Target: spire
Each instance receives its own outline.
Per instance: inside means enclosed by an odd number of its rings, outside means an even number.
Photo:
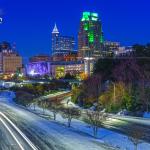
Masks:
[[[59,32],[56,24],[56,22],[53,30],[53,31],[51,32],[56,34],[57,33],[58,35]]]

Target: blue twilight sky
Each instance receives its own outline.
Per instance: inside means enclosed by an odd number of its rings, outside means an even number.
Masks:
[[[40,53],[44,53],[49,54],[51,50],[51,32],[55,22],[56,22],[60,32],[65,35],[73,35],[77,40],[77,34],[79,26],[79,22],[83,11],[91,11],[98,12],[101,17],[105,39],[114,41],[118,41],[125,45],[131,45],[135,43],[145,43],[150,42],[150,0],[0,0],[0,14],[3,18],[3,24],[0,24],[0,41],[4,41],[4,40],[16,43],[18,51],[27,59],[30,56]]]

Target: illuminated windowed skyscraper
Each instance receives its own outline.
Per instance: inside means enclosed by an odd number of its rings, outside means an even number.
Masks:
[[[97,13],[85,12],[83,12],[83,15],[80,23],[80,27],[78,35],[78,44],[79,52],[80,56],[84,58],[86,57],[90,57],[99,58],[101,56],[101,52],[103,43],[103,39],[102,24]]]
[[[74,37],[66,36],[64,36],[60,35],[60,34],[57,28],[56,23],[55,26],[52,32],[52,55],[63,54],[67,54],[73,51],[74,51],[75,42]]]
[[[52,54],[53,54],[57,51],[59,50],[59,44],[58,40],[59,32],[57,28],[56,23],[52,32]]]

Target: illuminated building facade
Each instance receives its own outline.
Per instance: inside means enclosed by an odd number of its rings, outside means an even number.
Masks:
[[[132,54],[133,50],[132,46],[121,46],[121,44],[119,42],[105,41],[104,44],[105,51],[104,51],[106,55],[104,56],[130,56]]]
[[[119,50],[117,51],[115,51],[115,56],[117,57],[120,56],[118,57],[123,56],[132,56],[134,52],[133,47],[131,46],[123,46],[119,47]]]
[[[103,51],[107,53],[105,53],[106,55],[104,56],[111,56],[117,52],[118,52],[120,47],[120,43],[119,42],[105,41],[104,43],[104,47],[105,51]]]
[[[79,59],[78,56],[78,52],[77,51],[73,51],[67,54],[62,54],[64,55],[60,54],[56,54],[52,56],[52,61],[68,61],[66,62],[71,61],[77,61]]]
[[[103,39],[102,24],[99,18],[99,15],[96,13],[87,12],[83,12],[83,15],[80,23],[80,27],[78,35],[78,43],[79,53],[82,58],[86,57],[90,57],[99,58],[101,56],[101,52],[103,43]]]
[[[67,54],[74,50],[75,44],[75,42],[74,37],[66,36],[64,36],[60,35],[60,34],[56,25],[56,23],[52,32],[52,55],[56,55],[60,54],[63,55],[63,54]]]
[[[3,70],[3,74],[13,74],[17,72],[17,71],[21,71],[22,67],[22,57],[17,54],[13,52],[14,53],[3,53],[2,56],[2,64],[3,68],[2,66]]]
[[[94,64],[94,59],[92,58],[87,57],[85,58],[84,59],[84,72],[87,76],[91,76],[89,75],[93,74]]]
[[[15,48],[10,46],[12,45],[11,44],[5,41],[1,43],[0,44],[0,72],[4,74],[15,74],[17,72],[21,72],[22,68],[22,58],[16,51],[15,53]]]
[[[57,62],[38,62],[30,63],[27,65],[26,66],[26,72],[28,76],[41,76],[48,75],[52,77],[53,78],[61,78],[63,77],[68,73],[72,75],[77,75],[83,72],[84,72],[84,62],[78,61],[74,62],[74,61],[67,62],[61,61]]]
[[[51,76],[55,78],[61,78],[63,77],[68,73],[72,75],[79,75],[79,74],[84,72],[84,62],[80,61],[75,61],[75,62],[73,61],[67,62],[61,61],[63,62],[52,62],[51,65]]]
[[[50,67],[49,69],[50,66],[48,62],[36,62],[32,63],[29,63],[26,67],[26,72],[28,76],[40,76],[49,75],[50,73]]]

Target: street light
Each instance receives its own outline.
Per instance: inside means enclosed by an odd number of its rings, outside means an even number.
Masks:
[[[115,82],[113,82],[114,95],[114,103],[116,100],[116,89]]]
[[[114,81],[107,81],[107,83],[108,87],[111,83],[113,86],[113,100],[115,103],[116,99],[116,86]]]

